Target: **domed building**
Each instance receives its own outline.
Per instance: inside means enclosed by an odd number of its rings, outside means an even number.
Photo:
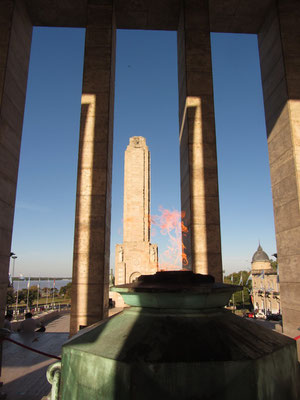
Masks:
[[[264,312],[265,313],[270,312],[275,314],[280,312],[280,290],[279,277],[276,270],[272,269],[271,261],[266,253],[259,244],[257,249],[252,258],[252,301],[255,310]]]

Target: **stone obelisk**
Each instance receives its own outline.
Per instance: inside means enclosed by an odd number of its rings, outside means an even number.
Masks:
[[[150,228],[151,224],[150,217],[150,153],[146,144],[145,138],[139,136],[131,137],[125,153],[124,172],[124,200],[123,223],[123,244],[116,244],[115,267],[115,283],[118,285],[132,282],[139,276],[143,274],[153,274],[157,272],[158,264],[158,251],[157,244],[150,244]]]

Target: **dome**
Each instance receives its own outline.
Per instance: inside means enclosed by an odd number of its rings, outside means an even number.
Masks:
[[[270,261],[268,256],[263,250],[260,244],[259,245],[257,250],[254,254],[252,258],[252,262],[263,261]]]

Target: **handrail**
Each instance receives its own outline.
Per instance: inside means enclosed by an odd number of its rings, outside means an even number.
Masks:
[[[0,340],[3,341],[5,340],[13,343],[19,346],[29,350],[45,356],[50,358],[54,358],[58,360],[61,360],[61,357],[47,353],[44,352],[30,347],[14,340],[7,337],[2,337]]]
[[[58,400],[59,396],[60,383],[61,377],[61,363],[62,362],[58,361],[48,367],[46,375],[48,381],[52,386],[51,391],[50,400]]]

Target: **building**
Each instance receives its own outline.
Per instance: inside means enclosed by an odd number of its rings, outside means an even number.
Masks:
[[[150,214],[150,153],[146,144],[146,139],[140,136],[136,136],[131,138],[128,146],[125,152],[124,171],[124,202],[123,225],[123,244],[116,244],[115,261],[115,281],[116,285],[133,282],[138,276],[146,274],[154,274],[158,268],[158,251],[157,244],[150,244],[150,229],[151,225]]]
[[[280,288],[279,277],[277,271],[273,269],[271,265],[271,261],[268,256],[263,250],[260,243],[257,250],[254,254],[252,258],[252,298],[254,309],[259,311],[275,313],[279,313],[281,309],[280,306]]]

